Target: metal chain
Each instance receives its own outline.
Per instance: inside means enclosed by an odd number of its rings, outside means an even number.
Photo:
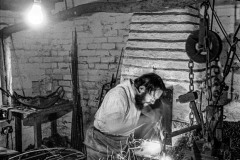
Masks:
[[[190,82],[189,89],[190,93],[192,91],[194,91],[194,83],[193,85],[194,75],[193,70],[194,64],[192,60],[190,59],[188,64],[189,70],[189,78]]]
[[[194,122],[194,114],[192,109],[191,109],[190,103],[189,105],[189,109],[190,107],[191,111],[189,114],[190,126],[192,126]]]
[[[189,88],[189,92],[193,92],[194,90],[194,74],[193,70],[194,64],[192,60],[190,59],[188,64],[189,70],[189,82],[190,80]],[[193,111],[191,107],[191,103],[189,103],[189,107],[191,111],[190,111],[189,115],[190,125],[192,126],[194,122],[194,115]]]
[[[220,83],[221,83],[219,78],[220,76],[220,66],[218,65],[219,59],[220,58],[216,58],[214,66],[214,82],[212,87],[214,87],[214,90],[212,91],[213,93],[213,101],[216,101],[218,96],[219,96],[220,92]]]

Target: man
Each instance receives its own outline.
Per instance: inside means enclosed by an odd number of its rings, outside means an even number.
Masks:
[[[121,155],[121,151],[125,149],[128,144],[128,139],[135,129],[139,128],[139,120],[140,114],[144,114],[147,117],[153,122],[157,122],[159,120],[159,116],[156,116],[156,113],[151,109],[151,105],[153,105],[157,99],[159,99],[163,93],[166,89],[165,85],[162,80],[161,77],[154,73],[149,73],[141,76],[133,81],[134,80],[128,80],[118,85],[109,91],[104,98],[102,103],[95,116],[94,122],[92,126],[87,130],[85,139],[85,143],[87,147],[87,154],[88,160],[94,160],[103,159],[107,160],[110,156],[113,159],[117,159],[117,155]]]

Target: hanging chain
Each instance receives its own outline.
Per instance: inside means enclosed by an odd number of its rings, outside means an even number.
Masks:
[[[193,92],[194,90],[194,74],[193,70],[194,64],[192,60],[190,59],[188,64],[189,70],[189,82],[190,80],[189,88],[189,92]],[[189,107],[191,110],[189,114],[190,125],[192,126],[194,122],[194,114],[192,109],[191,108],[191,103],[189,103]]]
[[[192,60],[189,60],[188,66],[189,68],[189,78],[190,82],[189,89],[190,92],[194,91],[194,83],[193,85],[194,75],[193,70],[194,64]]]
[[[213,92],[212,90],[213,96],[213,98],[214,104],[217,100],[220,93],[221,95],[220,90],[220,82],[221,84],[220,75],[220,69],[219,62],[219,58],[216,58],[214,66],[214,75],[213,88]]]

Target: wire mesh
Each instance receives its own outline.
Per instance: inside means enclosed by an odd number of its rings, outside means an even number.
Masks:
[[[11,160],[81,160],[85,158],[86,156],[81,152],[77,150],[69,148],[62,148],[59,147],[55,148],[48,148],[33,150],[22,153],[8,159]]]

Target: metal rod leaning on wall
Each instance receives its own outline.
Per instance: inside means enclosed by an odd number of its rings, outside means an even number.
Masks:
[[[115,87],[117,80],[120,67],[123,54],[124,49],[122,48],[120,57],[118,65],[116,74],[116,78],[114,80],[114,84],[113,84]]]
[[[83,117],[81,103],[80,89],[79,85],[78,70],[78,54],[77,56],[78,51],[77,36],[76,27],[75,30],[73,33],[73,41],[71,55],[72,73],[73,101],[73,108],[72,119],[71,138],[71,146],[75,149],[82,151],[85,155],[85,146],[83,143],[84,139],[83,124]]]
[[[120,57],[118,65],[116,75],[114,79],[114,73],[112,76],[111,82],[110,82],[103,84],[99,98],[98,107],[98,109],[101,105],[102,101],[104,97],[104,92],[105,90],[105,94],[112,88],[116,86],[118,74],[119,72],[121,62],[124,49],[122,48]],[[109,87],[106,91],[106,89],[109,85]]]

